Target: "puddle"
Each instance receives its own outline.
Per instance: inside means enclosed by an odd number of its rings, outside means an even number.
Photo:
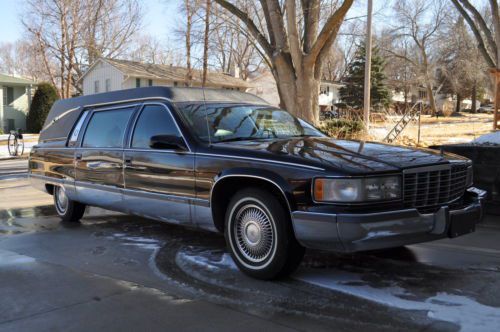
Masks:
[[[0,210],[0,222],[12,220],[18,218],[31,218],[53,216],[57,215],[55,209],[53,205],[47,205],[45,206],[41,206],[26,208],[12,209]]]
[[[155,239],[137,236],[127,236],[127,234],[121,233],[116,233],[109,236],[105,237],[112,240],[118,240],[122,241],[122,245],[127,246],[131,246],[136,247],[147,250],[157,250],[161,247],[162,243],[161,241]]]
[[[416,263],[394,261],[380,265],[379,270],[375,266],[379,263],[375,257],[365,257],[361,255],[343,256],[318,254],[307,256],[302,266],[291,278],[304,283],[338,293],[350,295],[343,300],[353,303],[352,297],[362,301],[409,313],[420,312],[430,320],[450,323],[458,327],[463,331],[497,331],[500,324],[500,308],[487,303],[489,298],[477,300],[475,296],[485,297],[483,293],[476,292],[476,287],[485,282],[484,276],[473,274],[451,277],[456,271],[439,270]],[[179,250],[175,256],[175,262],[184,272],[197,279],[233,291],[250,290],[254,293],[264,292],[263,302],[276,291],[264,291],[268,286],[276,288],[284,282],[267,283],[248,279],[239,272],[230,255],[222,250],[210,250],[188,246]],[[319,300],[311,305],[317,308],[326,306]],[[287,298],[288,304],[302,301],[295,298]],[[468,279],[475,280],[476,285],[470,284]],[[497,289],[495,284],[492,289]]]
[[[36,260],[33,258],[28,256],[22,255],[20,255],[14,252],[4,250],[0,250],[0,268],[9,266],[9,267],[13,266],[17,266],[30,264],[35,262]]]
[[[300,270],[292,277],[304,282],[333,290],[391,307],[406,310],[421,310],[426,311],[429,318],[447,321],[459,325],[462,331],[497,331],[500,326],[500,308],[484,305],[471,298],[461,295],[439,292],[423,301],[411,299],[419,298],[407,290],[398,286],[375,288],[363,281],[362,275],[335,269],[326,269],[321,271]]]

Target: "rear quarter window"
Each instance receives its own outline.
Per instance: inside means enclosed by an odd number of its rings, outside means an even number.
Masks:
[[[124,108],[126,109],[121,109],[105,111],[98,111],[93,113],[86,130],[83,141],[82,146],[89,148],[119,148],[123,147],[124,137],[127,125],[134,110],[133,108]]]

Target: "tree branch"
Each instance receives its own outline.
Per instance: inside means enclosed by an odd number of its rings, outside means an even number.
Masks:
[[[479,29],[482,31],[486,38],[486,41],[496,57],[498,51],[496,43],[492,35],[492,33],[484,19],[476,8],[467,0],[457,0],[461,2],[463,8],[471,12],[478,25]],[[455,3],[456,0],[451,0]]]
[[[300,46],[300,41],[297,27],[296,4],[295,0],[286,0],[285,3],[287,20],[288,36],[290,47],[290,51],[293,62],[298,73],[302,70],[301,66],[302,62],[303,54],[302,50]]]
[[[467,22],[473,33],[478,43],[478,47],[485,60],[491,68],[496,67],[495,61],[494,61],[486,48],[483,38],[479,30],[474,21],[467,12],[464,8],[459,2],[459,0],[451,0],[459,12],[464,18]]]
[[[247,27],[249,31],[259,44],[265,52],[268,57],[272,57],[273,49],[264,35],[257,27],[253,21],[248,15],[248,14],[242,11],[232,4],[226,0],[213,0],[225,9],[230,12],[234,15],[238,17]]]
[[[336,10],[334,14],[329,17],[313,46],[309,55],[311,62],[315,62],[323,48],[327,45],[330,38],[332,34],[339,29],[347,12],[353,4],[353,0],[344,0],[341,6]]]

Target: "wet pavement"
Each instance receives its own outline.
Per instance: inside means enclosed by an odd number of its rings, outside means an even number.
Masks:
[[[346,255],[309,251],[298,271],[288,279],[272,282],[265,282],[248,278],[239,272],[226,251],[223,236],[193,230],[90,207],[81,223],[73,224],[62,223],[55,215],[50,196],[34,191],[20,173],[11,176],[7,169],[0,180],[0,331],[20,331],[159,330],[315,330],[371,330],[499,331],[500,324],[500,220],[490,215],[474,234],[452,240],[446,240],[391,250]]]

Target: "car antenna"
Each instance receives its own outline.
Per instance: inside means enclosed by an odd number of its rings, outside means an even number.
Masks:
[[[207,107],[204,82],[202,82],[203,104],[204,102],[205,115],[207,128],[208,140],[209,146],[211,146],[212,145],[211,138],[209,122],[208,117],[208,111]]]

